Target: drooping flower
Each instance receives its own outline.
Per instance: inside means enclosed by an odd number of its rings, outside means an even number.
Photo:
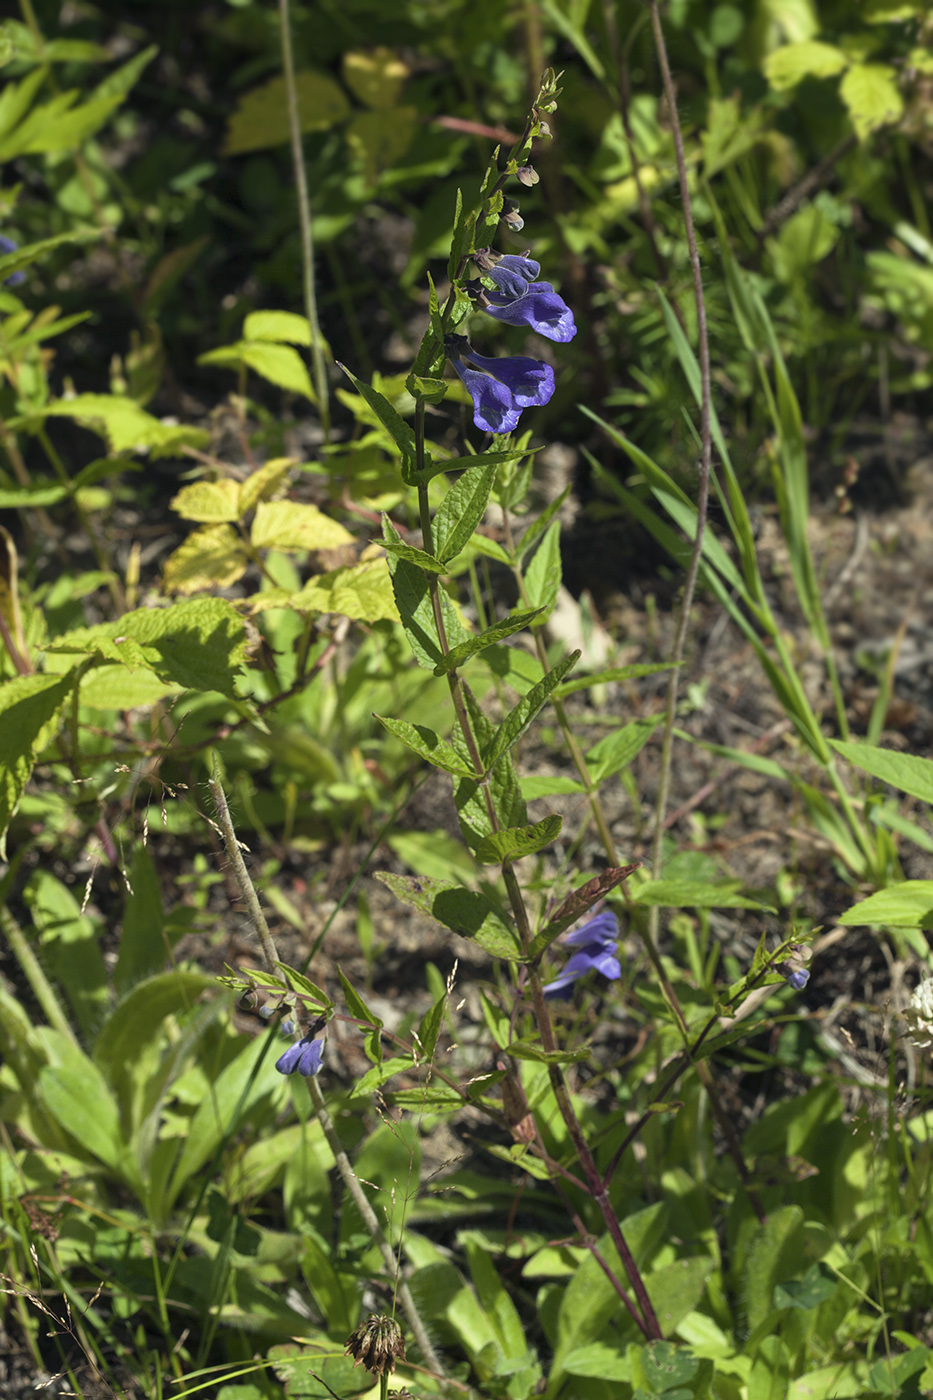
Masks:
[[[570,959],[559,977],[542,989],[546,998],[569,999],[573,984],[593,969],[612,981],[621,977],[621,966],[617,956],[618,938],[618,924],[615,914],[610,910],[605,910],[565,938],[565,943],[578,949]]]
[[[531,282],[521,296],[511,297],[501,292],[486,292],[485,299],[489,304],[481,307],[486,313],[498,320],[513,325],[524,325],[549,339],[563,343],[569,342],[576,335],[576,326],[572,311],[548,282]]]
[[[304,1076],[309,1077],[317,1075],[322,1067],[322,1059],[325,1040],[313,1038],[318,1028],[313,1026],[311,1031],[288,1048],[276,1062],[275,1068],[281,1073],[287,1075],[297,1072]]]
[[[496,255],[485,249],[480,249],[474,255],[474,260],[481,271],[493,281],[498,292],[512,299],[519,298],[526,293],[530,284],[534,283],[540,272],[540,264],[525,255]]]
[[[555,384],[554,371],[547,363],[523,356],[491,358],[476,354],[462,337],[452,337],[448,345],[448,352],[457,373],[466,385],[474,404],[474,424],[482,430],[500,434],[513,431],[517,425],[523,408],[545,405],[553,395]],[[458,342],[462,342],[466,348],[460,348]]]

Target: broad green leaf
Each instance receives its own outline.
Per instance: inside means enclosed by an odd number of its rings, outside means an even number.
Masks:
[[[395,555],[389,555],[389,566],[395,600],[404,629],[416,661],[422,668],[432,670],[443,658],[434,616],[428,579],[422,569]],[[448,645],[458,646],[467,636],[451,601],[443,587],[439,587],[439,597]]]
[[[429,727],[387,717],[376,715],[376,719],[391,733],[409,748],[434,766],[454,775],[462,777],[475,777],[473,770],[463,763],[459,756],[445,740],[441,739]]]
[[[56,652],[94,653],[102,643],[112,643],[122,637],[138,642],[145,650],[148,665],[162,678],[193,690],[207,691],[216,690],[234,699],[236,678],[242,669],[247,645],[243,621],[229,602],[218,598],[203,598],[176,603],[166,608],[144,608],[127,613],[117,621],[64,633],[49,649]]]
[[[716,1268],[716,1262],[711,1258],[703,1256],[678,1260],[651,1273],[645,1279],[646,1287],[662,1331],[668,1335],[674,1332],[681,1319],[695,1309],[703,1295],[707,1280]]]
[[[859,139],[864,140],[877,128],[897,121],[904,112],[903,98],[897,84],[896,70],[885,64],[853,64],[845,75],[840,86],[840,95],[845,103]]]
[[[914,754],[896,752],[862,743],[829,740],[830,746],[849,762],[878,779],[933,806],[933,761]]]
[[[609,1382],[629,1382],[631,1378],[631,1362],[625,1353],[603,1342],[595,1342],[574,1349],[564,1358],[564,1369],[571,1375],[590,1377]]]
[[[478,861],[483,864],[495,864],[518,859],[543,849],[557,838],[562,828],[564,818],[553,814],[534,824],[516,828],[504,828],[487,836],[478,844],[475,854]]]
[[[521,777],[520,784],[522,796],[528,802],[555,795],[566,794],[581,794],[586,792],[586,786],[577,779],[562,775],[536,775]]]
[[[545,609],[537,608],[530,611],[513,614],[503,622],[495,624],[482,633],[465,640],[440,658],[434,667],[434,673],[439,676],[447,673],[463,665],[470,657],[483,650],[528,627]],[[580,653],[574,653],[575,659]]]
[[[496,476],[497,468],[494,464],[467,468],[449,490],[436,514],[433,524],[435,555],[444,564],[457,557],[470,540],[476,527],[482,520]]]
[[[164,424],[146,412],[133,400],[123,396],[86,393],[72,398],[55,401],[43,410],[46,415],[69,417],[101,434],[114,452],[148,450],[153,457],[177,456],[183,446],[206,447],[210,436],[205,430],[172,424]]]
[[[132,670],[125,664],[98,665],[84,675],[80,684],[80,703],[99,710],[126,711],[150,706],[167,696],[181,693],[183,688],[174,683],[160,679],[154,672],[142,667]]]
[[[802,1278],[787,1279],[774,1286],[773,1307],[780,1309],[810,1310],[833,1297],[838,1291],[840,1285],[838,1277],[824,1264],[820,1262],[811,1265]]]
[[[257,506],[251,532],[251,542],[255,547],[285,550],[313,550],[330,549],[353,543],[354,537],[343,525],[324,514],[315,505],[283,501],[273,502],[260,502]]]
[[[295,464],[294,459],[285,457],[269,460],[239,485],[238,517],[244,515],[256,506],[260,499],[267,499],[282,483],[290,467]],[[275,313],[285,315],[290,313]]]
[[[386,550],[397,558],[403,560],[416,567],[436,575],[444,575],[449,571],[441,560],[422,549],[404,543],[388,515],[384,514],[382,519],[383,531],[383,543]]]
[[[761,1324],[771,1311],[773,1290],[776,1284],[784,1278],[792,1277],[804,1251],[803,1212],[798,1205],[787,1205],[772,1211],[763,1223],[757,1226],[748,1247],[743,1272],[743,1289],[749,1332]]]
[[[0,140],[0,162],[7,162],[26,155],[47,154],[75,150],[104,125],[114,110],[123,99],[119,96],[93,98],[77,105],[79,94],[76,88],[56,95],[48,102],[34,106],[14,130]]]
[[[63,676],[31,675],[13,678],[0,685],[0,856],[4,855],[6,831],[32,770],[34,762],[34,746],[43,730],[57,715],[69,697],[76,680],[75,672]]]
[[[640,1356],[641,1368],[652,1392],[659,1394],[680,1387],[690,1387],[700,1367],[700,1361],[691,1352],[671,1342],[655,1341],[643,1347]],[[692,1387],[687,1394],[693,1395]]]
[[[114,980],[118,992],[123,993],[164,966],[170,946],[164,936],[164,920],[158,876],[149,849],[142,845],[136,845],[127,875],[129,887],[124,907],[124,916]]]
[[[89,1036],[95,1032],[105,1014],[109,1000],[108,978],[100,943],[100,929],[81,909],[72,891],[48,870],[37,870],[23,892],[42,948],[43,963],[63,992],[84,1035]]]
[[[663,712],[635,721],[606,736],[590,749],[586,756],[593,782],[598,785],[626,768],[649,740],[654,731],[663,720]]]
[[[394,596],[389,568],[385,558],[378,558],[312,577],[299,592],[288,595],[284,604],[298,612],[340,614],[351,619],[372,623],[382,620],[398,622],[400,618]],[[280,606],[274,599],[275,595],[260,594],[253,598],[254,611],[261,611],[267,606]]]
[[[230,587],[242,577],[248,567],[249,557],[247,547],[231,524],[218,524],[203,527],[195,531],[168,557],[163,567],[163,580],[165,591],[170,594],[188,594],[205,591],[214,587]]]
[[[466,1246],[468,1266],[479,1302],[494,1330],[502,1354],[512,1362],[523,1361],[530,1353],[522,1320],[499,1274],[487,1248],[477,1241],[468,1241]]]
[[[229,478],[215,481],[204,481],[192,483],[182,488],[170,502],[171,507],[185,519],[207,523],[237,521],[240,515],[240,485]]]
[[[473,779],[461,779],[455,789],[454,798],[462,833],[470,849],[474,850],[481,840],[492,832],[487,803],[487,786]],[[525,826],[528,822],[527,811],[519,789],[516,772],[510,755],[506,754],[496,765],[488,779],[488,788],[499,823],[513,827]],[[465,681],[462,688],[471,727],[481,753],[491,752],[496,730]],[[471,756],[459,729],[452,733],[452,744],[465,763],[471,762]]]
[[[580,653],[576,651],[565,658],[548,672],[516,705],[497,728],[489,751],[483,751],[483,758],[487,771],[493,769],[503,755],[517,743],[552,694],[560,684],[563,678],[579,659]]]
[[[284,144],[289,140],[288,105],[284,77],[278,76],[259,87],[252,89],[240,98],[229,122],[223,153],[227,155],[238,154]],[[344,119],[351,111],[350,104],[337,82],[325,73],[303,69],[295,74],[300,130],[304,132],[323,130]]]
[[[555,520],[546,531],[525,572],[525,585],[529,601],[533,608],[541,610],[543,614],[538,621],[538,626],[542,626],[553,609],[559,593],[562,578],[560,548],[560,522]]]
[[[175,969],[142,979],[129,988],[117,1003],[98,1035],[93,1048],[93,1058],[111,1078],[122,1063],[131,1067],[141,1045],[165,1030],[166,1017],[190,1012],[200,997],[217,986],[215,978],[199,972]]]
[[[265,310],[251,313],[245,318],[243,325],[243,338],[247,341],[261,341],[282,342],[311,347],[312,341],[310,327],[307,317],[293,312],[274,310]]]
[[[574,891],[562,903],[545,926],[537,933],[533,941],[531,952],[533,957],[539,957],[556,938],[591,909],[595,903],[602,899],[623,880],[640,868],[642,862],[636,862],[624,867],[611,867]]]
[[[242,341],[239,347],[239,357],[243,363],[269,382],[287,391],[300,394],[313,403],[317,397],[311,383],[307,368],[299,353],[292,346],[261,341]]]
[[[783,45],[767,56],[763,65],[765,75],[771,87],[778,91],[787,90],[795,86],[806,77],[832,77],[848,66],[848,59],[843,51],[831,45],[815,40],[807,40],[803,42]]]
[[[425,877],[407,877],[378,871],[375,876],[396,894],[399,899],[422,912],[459,935],[470,938],[491,955],[521,961],[522,955],[518,937],[499,911],[483,893],[469,890],[453,882]]]
[[[70,1063],[56,1066],[47,1065],[39,1072],[38,1093],[45,1107],[60,1125],[79,1143],[83,1150],[104,1163],[125,1180],[132,1177],[132,1154],[121,1133],[118,1107],[98,1067],[78,1050]]]
[[[872,894],[839,916],[839,923],[848,926],[876,924],[899,927],[933,928],[933,880],[906,880]]]

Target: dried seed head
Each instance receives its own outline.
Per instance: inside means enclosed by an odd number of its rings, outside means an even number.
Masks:
[[[373,1374],[379,1376],[393,1373],[397,1360],[405,1360],[404,1342],[400,1327],[394,1319],[384,1315],[370,1315],[366,1321],[360,1324],[346,1341],[346,1354],[354,1357],[354,1364],[362,1365]]]

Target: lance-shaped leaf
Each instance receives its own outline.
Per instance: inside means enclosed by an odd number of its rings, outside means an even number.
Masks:
[[[506,921],[502,913],[485,894],[470,890],[453,882],[425,877],[408,877],[377,871],[377,878],[395,893],[397,897],[459,935],[471,939],[493,956],[519,961],[523,957],[517,934]]]
[[[531,952],[533,957],[538,957],[562,933],[586,913],[596,903],[603,898],[623,880],[640,868],[641,862],[636,862],[625,867],[610,868],[571,893],[556,911],[550,920],[534,937]]]
[[[512,614],[509,618],[474,637],[469,638],[451,650],[438,661],[434,668],[435,675],[446,674],[465,663],[471,656],[527,627],[544,609],[538,608],[526,612]]]
[[[475,778],[475,773],[457,754],[450,745],[427,726],[413,724],[407,721],[376,715],[380,723],[406,746],[433,765],[457,777]]]
[[[763,910],[771,907],[740,895],[741,882],[732,880],[703,881],[699,880],[671,879],[646,882],[632,891],[632,899],[641,904],[670,908],[698,907],[707,908],[725,907]]]
[[[385,549],[397,558],[402,559],[417,567],[438,575],[447,573],[445,565],[441,560],[424,550],[404,543],[394,525],[387,515],[383,515],[383,541]]]
[[[434,522],[434,546],[437,557],[445,563],[455,558],[466,546],[483,517],[495,479],[497,469],[495,465],[486,464],[468,468],[450,489],[436,514]]]
[[[529,600],[548,616],[555,605],[560,589],[562,574],[559,540],[560,534],[560,523],[555,519],[546,531],[525,572],[525,584]],[[538,625],[542,625],[546,618],[542,618]]]
[[[607,669],[597,672],[579,676],[559,687],[555,695],[555,699],[562,699],[569,695],[594,686],[638,678],[670,669],[676,663],[639,663],[628,666]]]
[[[519,789],[518,780],[511,758],[507,757],[498,764],[485,785],[474,779],[463,779],[457,784],[454,797],[463,836],[471,850],[475,850],[481,840],[492,833],[486,802],[487,788],[499,820],[504,825],[514,827],[525,826],[528,821],[526,808]],[[481,753],[491,747],[496,731],[468,686],[464,683],[462,688],[475,738]],[[452,745],[465,762],[470,762],[470,755],[462,736],[456,730],[452,737]]]
[[[539,448],[527,448],[522,445],[515,448],[491,451],[478,454],[444,459],[436,461],[425,467],[416,479],[418,484],[425,484],[435,476],[443,472],[461,471],[473,467],[491,465],[499,466],[540,450]]]
[[[593,782],[600,783],[627,767],[648,741],[655,729],[663,720],[663,712],[630,723],[608,735],[589,750],[586,756]]]
[[[405,559],[389,554],[389,565],[394,595],[400,618],[418,665],[432,671],[443,657],[435,621],[428,578],[423,569]],[[438,594],[448,643],[459,645],[467,636],[452,603],[442,586]]]
[[[511,1041],[507,1053],[517,1059],[552,1065],[558,1065],[578,1062],[588,1059],[592,1053],[589,1046],[550,1052],[543,1049],[539,1042],[527,1040]]]
[[[483,760],[487,770],[492,770],[506,752],[514,746],[565,676],[582,654],[576,650],[565,658],[549,672],[520,700],[495,732],[489,751],[483,750]]]
[[[551,814],[535,824],[502,829],[487,836],[478,844],[475,854],[480,863],[489,865],[514,860],[535,853],[553,842],[562,830],[563,818],[556,814]]]

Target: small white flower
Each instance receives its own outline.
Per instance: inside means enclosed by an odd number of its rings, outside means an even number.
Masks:
[[[906,1013],[908,1033],[915,1047],[922,1050],[933,1046],[933,977],[929,977],[922,981],[912,995]]]

